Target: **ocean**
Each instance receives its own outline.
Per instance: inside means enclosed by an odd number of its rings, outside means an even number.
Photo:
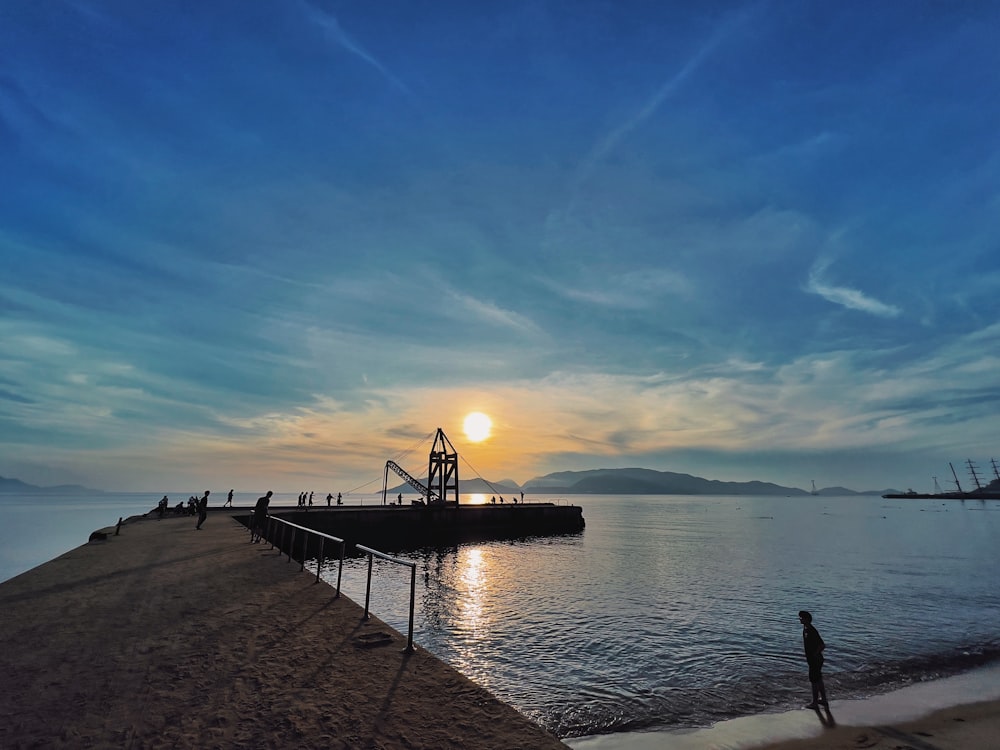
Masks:
[[[831,699],[866,697],[918,681],[950,675],[1000,658],[1000,592],[995,573],[1000,567],[1000,501],[887,500],[875,497],[576,496],[566,500],[582,506],[587,528],[580,535],[477,544],[396,554],[419,563],[414,640],[562,738],[625,731],[700,727],[739,716],[801,707],[810,697],[797,611],[809,609],[826,642],[826,683]],[[409,571],[391,563],[375,562],[371,611],[405,634],[408,620]],[[364,603],[366,560],[350,560],[345,566],[343,592]]]
[[[587,526],[581,534],[394,553],[418,563],[415,641],[561,737],[706,726],[723,719],[800,707],[809,697],[797,612],[808,608],[827,644],[826,681],[831,699],[872,696],[911,683],[950,675],[1000,659],[1000,590],[994,573],[1000,566],[1000,501],[887,500],[869,497],[587,496],[562,499],[582,507]],[[91,531],[153,507],[160,495],[0,498],[0,579],[5,579],[83,543]],[[405,635],[408,621],[409,570],[376,560],[371,595],[371,611]],[[342,585],[345,595],[364,605],[366,559],[347,560]]]

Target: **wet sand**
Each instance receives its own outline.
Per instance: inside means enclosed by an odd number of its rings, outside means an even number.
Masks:
[[[194,517],[135,519],[124,525],[119,536],[88,543],[0,585],[0,748],[97,748],[369,748],[383,750],[434,748],[566,748],[560,741],[426,651],[404,654],[405,637],[375,618],[364,620],[362,609],[278,554],[266,544],[250,545],[247,530],[228,515],[215,510],[197,532]]]

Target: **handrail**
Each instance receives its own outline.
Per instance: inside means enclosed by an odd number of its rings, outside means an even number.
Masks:
[[[292,561],[292,550],[294,546],[296,533],[300,530],[307,534],[311,534],[319,538],[319,552],[315,583],[320,582],[320,575],[325,559],[325,541],[329,540],[340,544],[339,563],[335,598],[339,598],[341,593],[341,584],[346,543],[343,539],[290,522],[269,514],[266,518],[265,538],[271,543],[271,549],[275,548],[274,538],[277,536],[274,524],[281,524],[281,542],[278,546],[279,555],[284,544],[286,531],[290,528],[292,532],[290,543],[287,548],[288,562]],[[299,570],[305,570],[305,544],[303,544],[303,552]],[[253,515],[251,514],[250,526],[252,540],[255,534],[255,528],[253,524]]]
[[[370,618],[369,611],[373,558],[378,557],[384,560],[409,567],[411,571],[410,592],[408,638],[407,645],[404,651],[411,654],[414,650],[413,639],[415,596],[416,562],[403,560],[363,545],[355,544],[356,549],[368,553],[368,572],[364,616],[365,620]]]

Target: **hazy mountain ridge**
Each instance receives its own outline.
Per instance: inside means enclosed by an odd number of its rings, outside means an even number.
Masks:
[[[0,476],[0,493],[43,494],[97,494],[103,491],[93,489],[78,485],[39,486],[26,483],[16,478],[7,478]]]
[[[575,494],[672,494],[695,495],[776,495],[809,496],[810,492],[802,489],[754,480],[742,482],[711,480],[687,474],[638,468],[623,468],[556,472],[531,479],[523,486],[526,493],[552,494],[556,493]],[[840,487],[819,489],[816,494],[824,496],[869,495],[882,494],[885,490],[859,492]]]
[[[652,494],[713,495],[780,495],[807,496],[812,494],[805,490],[756,480],[743,482],[711,480],[687,474],[638,468],[624,468],[556,472],[536,477],[521,485],[509,478],[494,483],[480,478],[460,479],[459,486],[461,494],[472,493],[517,495],[522,491],[526,494]],[[0,493],[41,494],[99,494],[103,492],[78,485],[62,485],[45,487],[29,484],[17,479],[0,477]],[[874,495],[899,492],[892,489],[857,491],[838,486],[819,489],[816,495],[825,496]],[[394,499],[398,494],[411,495],[416,491],[407,484],[403,483],[386,490]],[[426,477],[421,480],[426,486]]]

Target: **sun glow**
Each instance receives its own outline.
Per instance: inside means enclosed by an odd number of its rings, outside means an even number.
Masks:
[[[466,437],[472,442],[480,442],[490,437],[492,425],[491,419],[485,414],[481,412],[472,412],[465,417],[463,427]]]

